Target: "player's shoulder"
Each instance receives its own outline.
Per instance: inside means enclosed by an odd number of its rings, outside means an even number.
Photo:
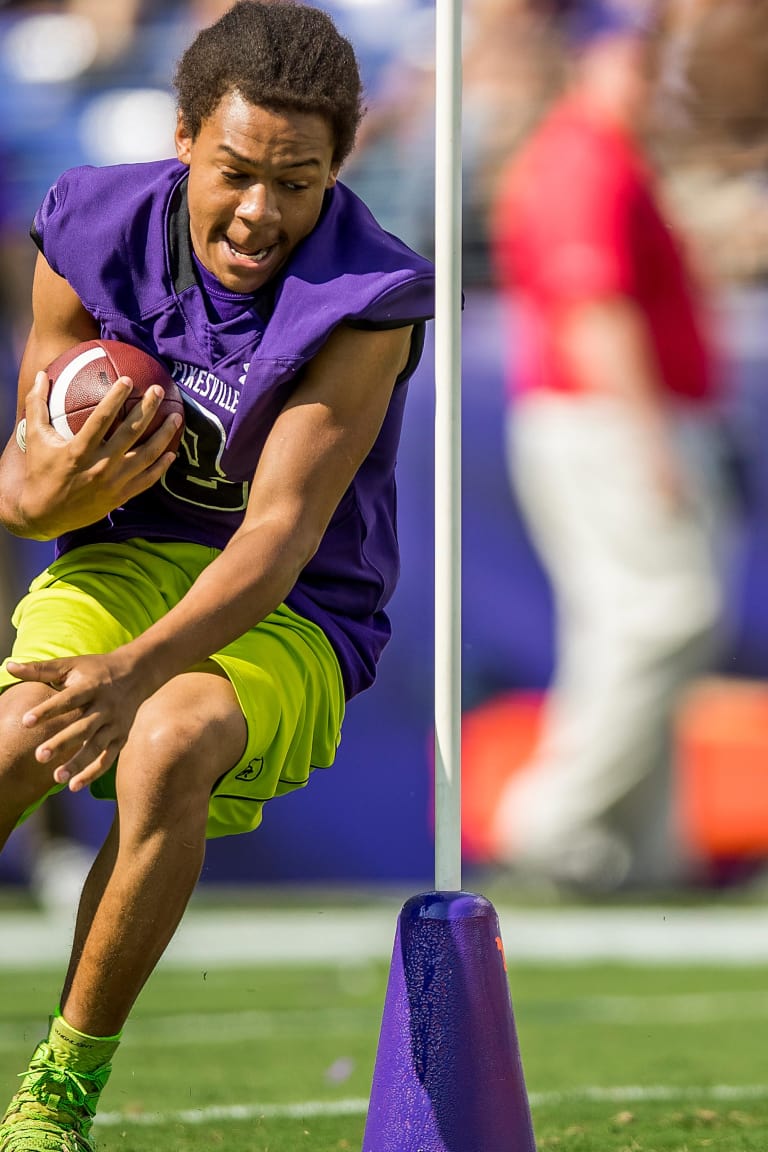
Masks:
[[[369,267],[373,269],[410,270],[431,276],[434,270],[432,262],[411,248],[397,236],[385,230],[378,222],[369,207],[349,186],[339,180],[332,191],[317,231],[318,240],[325,238],[327,244],[334,247],[339,260],[339,270],[361,273]]]
[[[35,214],[31,229],[32,238],[54,268],[62,250],[81,252],[107,251],[111,245],[115,251],[141,243],[165,218],[169,201],[188,170],[174,160],[97,167],[85,165],[71,168],[63,172],[49,190]]]
[[[434,265],[430,260],[412,249],[396,236],[383,229],[363,201],[347,186],[338,182],[328,195],[320,221],[297,251],[288,269],[292,290],[291,294],[281,293],[281,303],[285,306],[291,297],[304,316],[321,306],[323,316],[333,314],[338,322],[355,320],[392,326],[430,318],[434,313]]]
[[[274,306],[258,347],[253,350],[250,371],[252,379],[270,380],[269,387],[274,388],[296,379],[296,373],[311,360],[339,325],[374,330],[422,325],[435,315],[434,264],[380,227],[361,199],[346,186],[338,182],[327,194],[321,216],[313,230],[298,245],[274,285]],[[255,410],[246,403],[239,405],[234,427],[249,427]],[[240,443],[248,444],[248,437],[240,437]]]
[[[182,178],[187,170],[175,160],[162,160],[153,162],[102,166],[82,165],[65,170],[52,185],[41,206],[36,218],[43,222],[57,213],[82,212],[92,208],[100,208],[103,215],[115,217],[123,212],[128,212],[149,199],[166,197]]]
[[[180,187],[187,169],[174,160],[149,163],[98,167],[82,166],[66,170],[53,185],[35,215],[30,234],[52,269],[70,283],[86,307],[96,315],[103,308],[147,311],[170,294],[165,274],[165,244],[166,224],[175,188]]]

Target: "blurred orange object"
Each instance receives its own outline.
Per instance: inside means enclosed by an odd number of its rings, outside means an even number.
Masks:
[[[494,857],[490,833],[496,809],[503,787],[532,753],[540,731],[544,694],[534,692],[510,692],[496,697],[464,714],[462,721],[461,756],[462,760],[462,851],[465,859],[476,862],[486,862]]]
[[[677,718],[676,731],[679,824],[681,837],[695,853],[710,859],[768,856],[768,683],[712,678],[694,683],[681,703]]]
[[[682,844],[700,859],[711,861],[753,859],[768,856],[768,682],[709,678],[694,682],[681,701],[675,723],[676,817]],[[501,792],[511,777],[530,758],[541,730],[545,693],[524,691],[504,693],[465,713],[462,720],[462,855],[468,862],[483,863],[493,859],[493,846],[490,834]]]

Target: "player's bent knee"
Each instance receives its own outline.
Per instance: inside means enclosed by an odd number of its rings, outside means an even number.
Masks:
[[[159,693],[143,705],[134,724],[129,741],[121,756],[121,765],[130,762],[130,777],[136,783],[143,775],[151,780],[154,792],[164,792],[168,798],[176,789],[183,796],[188,796],[194,791],[207,797],[216,781],[240,758],[246,738],[245,722],[239,709],[230,706],[228,700],[190,702],[185,707]]]

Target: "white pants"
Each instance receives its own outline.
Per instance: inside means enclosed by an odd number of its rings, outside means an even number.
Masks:
[[[543,737],[532,762],[513,776],[502,797],[495,828],[499,858],[559,880],[607,890],[624,882],[654,884],[674,881],[679,865],[675,832],[671,724],[681,688],[710,665],[720,612],[720,586],[715,555],[715,532],[719,520],[711,425],[681,415],[677,428],[681,466],[687,474],[692,500],[685,510],[673,510],[659,495],[646,440],[623,403],[611,397],[549,397],[522,400],[509,415],[508,455],[514,485],[532,537],[551,582],[556,610],[556,673],[548,701]]]

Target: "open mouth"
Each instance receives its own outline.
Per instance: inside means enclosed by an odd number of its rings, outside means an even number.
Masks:
[[[235,245],[228,239],[226,239],[227,246],[232,256],[239,261],[244,261],[256,265],[263,263],[272,253],[275,249],[276,245],[267,245],[255,251],[247,251]]]

